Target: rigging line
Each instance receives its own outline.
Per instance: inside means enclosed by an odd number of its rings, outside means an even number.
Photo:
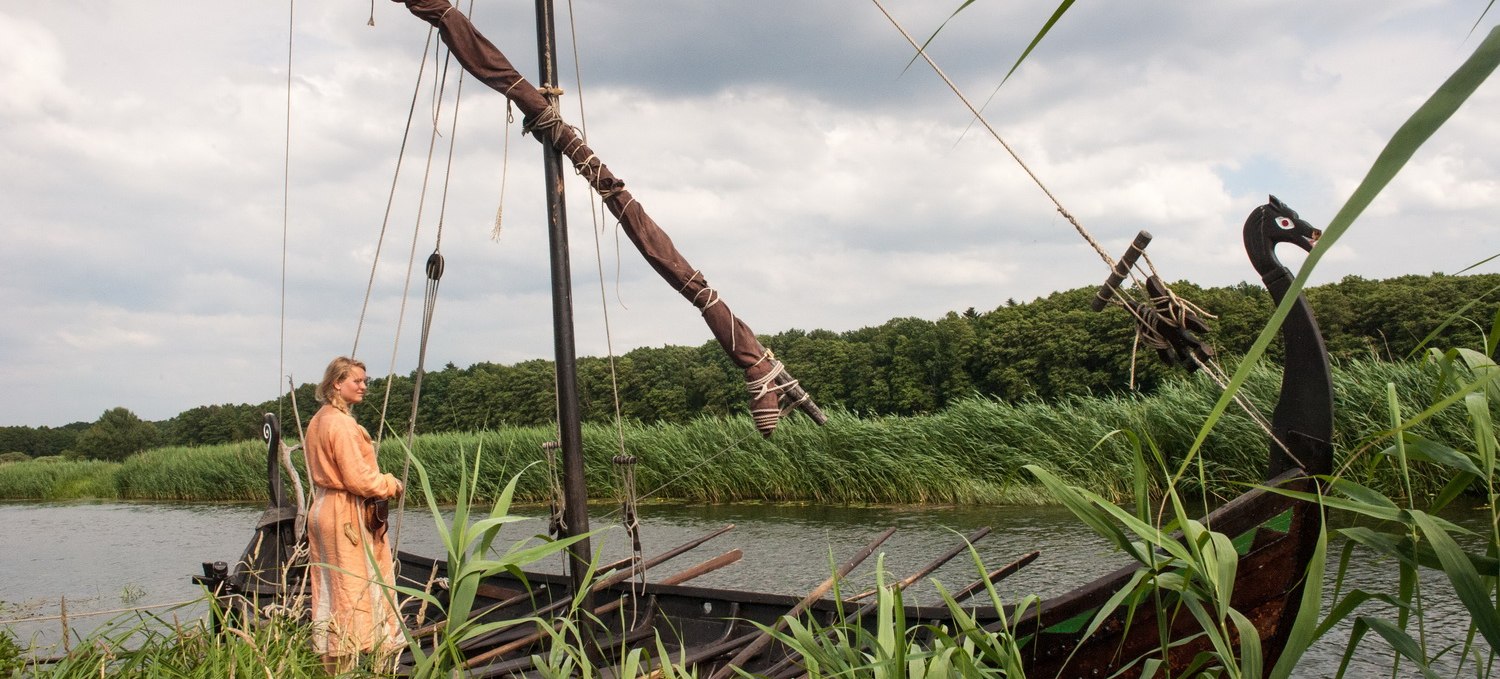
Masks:
[[[406,435],[406,450],[413,455],[415,431],[425,368],[425,362],[440,281],[443,271],[442,256],[435,251],[428,259],[427,268],[427,283],[424,295],[424,303],[422,325],[420,333],[418,361],[413,389],[411,414]],[[393,540],[393,552],[398,551],[404,519],[404,510],[408,494],[404,492],[398,501]],[[411,455],[407,455],[403,466],[402,487],[406,488],[409,484]]]
[[[422,386],[425,375],[425,363],[438,290],[444,266],[440,248],[451,176],[452,162],[456,145],[456,132],[465,71],[460,70],[457,84],[448,144],[448,154],[433,254],[429,256],[426,266],[427,280],[424,295],[422,323],[419,335],[419,349],[411,402],[411,409],[405,439],[406,449],[410,454],[414,449],[414,440]],[[393,550],[399,547],[400,531],[403,523],[406,495],[404,491],[398,503]],[[402,487],[406,487],[409,482],[411,459],[409,454],[403,462]],[[473,0],[470,1],[469,14],[473,15]],[[413,261],[416,239],[414,235],[413,244]]]
[[[283,163],[281,274],[280,316],[277,399],[277,411],[278,423],[283,420],[283,402],[285,397],[280,394],[279,378],[285,371],[286,304],[287,294],[287,261],[289,225],[289,183],[293,54],[295,6],[295,0],[289,0],[288,19],[287,66]]]
[[[376,449],[378,450],[388,422],[387,416],[390,396],[393,390],[396,364],[400,341],[404,326],[404,317],[410,290],[411,275],[413,270],[425,206],[435,148],[438,137],[438,128],[435,123],[431,128],[426,162],[419,193],[407,268],[398,313],[390,360],[381,408],[379,413],[380,433],[376,438]],[[437,105],[434,111],[435,116],[441,115],[441,102],[446,86],[446,78],[452,55],[450,51],[445,62],[441,76],[435,79],[433,86]]]
[[[1005,141],[976,107],[967,98],[957,86],[893,16],[886,9],[879,0],[872,0],[877,7],[975,117],[1018,164],[1054,205],[1058,211],[1088,243],[1108,266],[1113,267],[1114,261],[1107,252],[1082,225],[1060,202],[1010,145]]]
[[[1010,145],[1003,139],[983,115],[967,98],[957,86],[893,16],[886,9],[879,0],[871,0],[875,5],[975,117],[1052,202],[1058,211],[1088,243],[1108,266],[1113,267],[1115,262],[1104,249],[1081,224],[1060,202]],[[1261,414],[1237,394],[1233,397],[1246,412],[1270,437],[1281,448],[1295,461],[1285,443],[1275,436]],[[1221,388],[1227,388],[1227,383],[1220,381],[1217,375],[1209,374]],[[1204,362],[1191,358],[1194,362],[1202,366]]]
[[[354,340],[350,354],[351,358],[357,355],[358,346],[372,293],[375,276],[380,260],[386,233],[390,220],[394,198],[417,104],[427,61],[427,53],[436,29],[431,27],[422,51],[422,59],[417,76],[408,115],[384,212],[374,257],[372,263]]]
[[[674,483],[695,473],[700,469],[714,462],[725,454],[740,447],[747,440],[759,437],[759,433],[752,428],[715,452],[711,453],[696,465],[674,475],[669,479],[647,493],[635,496],[637,501],[650,499]],[[780,409],[779,416],[784,418],[798,407],[797,403],[789,403]],[[619,514],[621,510],[617,509],[603,514],[599,518],[609,518]]]
[[[502,160],[499,197],[493,226],[490,235],[492,241],[498,242],[501,236],[503,212],[504,208],[508,173],[508,162],[511,127],[514,121],[514,113],[511,102],[507,97],[506,106],[505,127],[503,137]]]
[[[615,352],[613,348],[612,327],[605,283],[605,276],[600,235],[603,231],[606,221],[599,207],[600,198],[597,192],[589,192],[589,201],[593,231],[596,259],[601,299],[601,310],[603,321],[614,411],[614,420],[618,450],[622,454],[626,454],[623,426],[623,417]],[[570,34],[578,96],[578,108],[580,136],[587,142],[587,133],[583,83],[573,2],[568,0],[568,11]],[[619,251],[617,234],[616,241],[616,296],[619,301]]]
[[[630,539],[633,557],[638,561],[642,558],[640,536],[639,503],[635,473],[636,457],[628,453],[626,447],[616,354],[613,345],[612,328],[606,284],[601,241],[607,220],[600,204],[602,199],[598,193],[592,191],[588,193],[599,286],[614,418],[615,441],[618,453],[614,458],[617,479],[616,490],[624,528]],[[584,91],[574,6],[572,0],[568,0],[568,19],[578,99],[579,133],[585,144],[587,139],[586,108],[584,104]],[[614,229],[616,248],[616,298],[620,301],[620,252],[618,231]],[[645,584],[645,571],[637,573],[640,585]]]

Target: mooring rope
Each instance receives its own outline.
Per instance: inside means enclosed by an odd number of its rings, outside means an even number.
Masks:
[[[880,0],[871,0],[882,13],[989,133],[1004,149],[1054,205],[1056,209],[1112,270],[1115,262],[1098,242],[1062,204],[1018,154],[999,134],[983,115],[927,53],[886,9]],[[1271,424],[1254,405],[1237,393],[1232,397],[1246,413],[1291,459],[1296,460],[1285,443],[1274,434]],[[1223,368],[1211,357],[1201,360],[1189,352],[1187,359],[1200,366],[1221,389],[1227,390],[1228,382],[1221,373]],[[1210,318],[1215,318],[1171,292],[1163,281],[1162,286],[1167,292],[1171,309],[1194,313]],[[1138,329],[1147,324],[1145,319],[1122,299],[1123,292],[1117,287],[1112,302],[1127,309],[1136,320]],[[1147,255],[1146,260],[1152,276],[1162,281]],[[1134,274],[1135,267],[1131,267],[1131,279],[1139,285],[1139,280]],[[1178,320],[1174,312],[1172,321]]]

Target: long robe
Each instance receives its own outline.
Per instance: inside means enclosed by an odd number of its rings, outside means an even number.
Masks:
[[[362,509],[365,498],[392,498],[400,485],[393,475],[379,471],[371,436],[349,413],[325,404],[307,426],[305,448],[309,473],[315,488],[307,523],[312,579],[311,595],[314,649],[322,655],[345,657],[363,651],[389,651],[402,643],[397,614],[389,602],[394,601],[394,562],[385,534],[376,539],[365,526]]]

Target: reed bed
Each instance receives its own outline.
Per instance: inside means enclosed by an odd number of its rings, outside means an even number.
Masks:
[[[293,679],[329,677],[310,642],[311,627],[300,622],[283,618],[243,629],[226,629],[225,633],[214,633],[210,622],[217,612],[204,619],[199,611],[191,619],[179,620],[176,609],[160,616],[143,610],[120,615],[74,643],[71,648],[43,660],[36,648],[8,659],[0,655],[0,671],[15,672],[14,676],[54,679],[192,677],[269,677]],[[209,607],[217,605],[212,598],[204,598]],[[367,671],[362,676],[378,676]]]
[[[583,429],[588,487],[593,498],[618,497],[620,470],[611,460],[622,452],[636,457],[636,492],[644,499],[702,502],[765,501],[900,504],[1027,504],[1053,501],[1022,468],[1037,464],[1067,482],[1119,502],[1129,500],[1132,457],[1130,443],[1116,432],[1128,430],[1152,442],[1172,466],[1180,462],[1218,396],[1218,387],[1202,375],[1172,381],[1149,395],[1121,394],[1043,402],[1006,403],[980,397],[968,398],[941,412],[919,417],[866,417],[834,410],[828,427],[818,427],[798,416],[785,421],[771,441],[759,438],[745,417],[703,418],[683,426],[628,422],[620,426],[590,424]],[[14,499],[100,497],[139,500],[264,501],[266,496],[264,448],[255,441],[227,445],[154,449],[119,464],[45,459],[0,465],[0,497]],[[550,498],[549,468],[541,444],[556,437],[551,427],[518,427],[492,431],[421,435],[412,450],[426,464],[438,501],[451,502],[476,449],[481,450],[478,498],[495,498],[505,481],[522,471],[515,498],[526,503]],[[1353,479],[1390,492],[1400,486],[1390,470],[1356,442],[1388,427],[1386,384],[1394,384],[1403,403],[1431,403],[1439,389],[1439,371],[1427,362],[1355,362],[1335,368],[1336,446]],[[1194,495],[1235,495],[1262,477],[1269,447],[1264,429],[1240,410],[1230,410],[1209,435],[1199,467],[1179,481],[1179,490]],[[1275,367],[1259,366],[1241,393],[1268,420],[1281,376]],[[1452,409],[1423,424],[1419,432],[1436,439],[1462,438],[1468,427],[1460,410]],[[403,441],[388,435],[379,451],[383,469],[405,475]],[[1442,477],[1416,471],[1414,493],[1434,493]]]
[[[265,445],[255,441],[243,441],[219,446],[158,448],[140,453],[123,461],[115,476],[115,484],[120,498],[136,500],[211,501],[242,501],[263,500],[267,498]]]
[[[0,498],[10,499],[51,500],[89,498],[114,498],[118,496],[114,483],[114,475],[120,464],[93,460],[77,460],[57,458],[40,458],[35,460],[0,465]]]

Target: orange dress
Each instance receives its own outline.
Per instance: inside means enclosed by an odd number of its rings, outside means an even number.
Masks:
[[[350,656],[362,651],[389,651],[403,644],[396,611],[390,604],[395,601],[393,557],[385,535],[375,539],[363,524],[363,498],[391,498],[397,493],[398,481],[392,474],[380,473],[371,436],[350,414],[330,405],[324,405],[307,426],[305,449],[309,474],[315,488],[307,525],[312,579],[311,596],[314,649],[323,656]]]

